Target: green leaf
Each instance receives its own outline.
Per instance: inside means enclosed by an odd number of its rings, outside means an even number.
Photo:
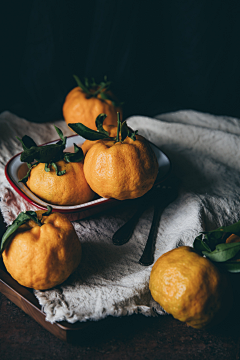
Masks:
[[[238,222],[228,226],[224,227],[220,227],[214,230],[207,232],[202,233],[205,234],[210,234],[216,238],[220,238],[223,234],[224,233],[228,233],[235,234],[240,236],[240,221],[238,221]]]
[[[55,162],[51,162],[51,167],[52,165],[55,170],[57,176],[61,176],[65,174],[66,172],[66,170],[60,171],[59,171],[56,163]]]
[[[41,222],[37,217],[37,216],[36,212],[32,211],[26,211],[25,214],[30,217],[28,218],[32,220],[35,222],[40,226],[42,225]]]
[[[25,223],[30,220],[32,220],[38,224],[40,226],[42,225],[40,221],[37,217],[37,214],[33,211],[28,211],[24,212],[21,212],[18,216],[13,222],[7,229],[2,238],[0,246],[0,256],[4,250],[10,242],[14,236],[15,233],[19,227]]]
[[[130,137],[134,142],[136,140],[136,136],[138,132],[138,130],[134,131],[132,131],[129,129],[128,133],[128,137]]]
[[[121,113],[117,112],[117,131],[116,142],[119,142],[120,140],[121,123],[120,118],[120,114]]]
[[[25,134],[21,140],[18,136],[17,138],[21,143],[24,150],[31,149],[29,148],[33,147],[37,146],[33,139],[30,137],[26,135]]]
[[[65,161],[70,162],[79,162],[83,160],[84,156],[83,152],[81,147],[78,147],[74,142],[74,153],[64,153],[64,157]]]
[[[88,78],[85,77],[84,79],[86,88],[89,88],[89,82]]]
[[[124,103],[125,102],[121,102],[116,100],[107,93],[105,92],[101,92],[100,95],[103,100],[110,100],[112,103],[114,107],[121,107]]]
[[[212,250],[214,250],[217,244],[226,242],[225,241],[225,237],[226,233],[222,232],[211,232],[213,233],[208,233],[204,235],[204,240],[208,245],[211,249]]]
[[[66,136],[65,138],[61,130],[62,129],[60,129],[54,125],[55,128],[59,136],[62,141],[62,142],[65,146],[66,142]]]
[[[106,92],[109,88],[111,84],[111,81],[107,81],[107,79],[108,78],[104,77],[104,81],[102,81],[98,86],[96,83],[95,87],[96,86],[99,88],[93,93],[93,97],[94,96],[96,97],[99,93],[101,97],[102,94],[106,94],[107,96]]]
[[[123,141],[127,136],[131,138],[131,139],[135,141],[136,139],[136,135],[138,131],[134,131],[130,129],[127,125],[125,121],[122,124],[120,118],[120,114],[121,113],[117,112],[117,134],[116,138],[110,137],[108,133],[108,132],[103,129],[103,123],[107,115],[103,113],[98,115],[95,122],[97,127],[98,131],[93,130],[85,126],[84,124],[80,123],[72,123],[68,124],[69,127],[79,135],[88,140],[92,141],[109,138],[110,139],[115,140],[115,142]],[[120,138],[120,132],[121,134],[121,141]]]
[[[79,135],[88,140],[92,140],[91,141],[102,139],[109,138],[109,135],[107,135],[104,133],[99,132],[91,129],[87,127],[81,123],[72,123],[68,124],[68,126]]]
[[[114,101],[112,97],[108,94],[104,92],[100,92],[102,93],[100,95],[103,100],[110,100],[112,103]]]
[[[217,262],[224,262],[231,259],[239,252],[240,248],[240,243],[222,243],[217,245],[216,244],[216,249],[210,253],[206,251],[203,251],[201,252],[211,260]]]
[[[65,148],[65,144],[62,144],[62,141],[61,144],[53,144],[36,147],[30,147],[32,148],[26,150],[21,154],[20,159],[22,162],[26,162],[30,163],[34,161],[35,160],[41,163],[45,163],[56,162],[62,159],[63,159],[63,151]]]
[[[107,91],[108,91],[112,83],[112,82],[107,80],[107,76],[104,76],[104,80],[97,84],[94,78],[89,79],[85,77],[84,80],[85,86],[76,75],[72,75],[77,83],[78,86],[86,93],[88,98],[95,97],[95,98],[100,94],[101,99],[104,100],[110,100],[112,103],[114,107],[119,107],[123,105],[124,103],[114,99]]]
[[[48,163],[45,163],[45,165],[44,169],[46,172],[50,172],[50,168]]]
[[[240,271],[240,262],[234,261],[228,261],[230,262],[219,263],[218,266],[219,266],[225,270],[232,273],[239,273]]]
[[[126,137],[130,137],[134,142],[136,139],[136,135],[138,132],[138,130],[134,131],[130,129],[127,125],[125,121],[122,123],[121,130],[121,136],[122,142]]]
[[[79,78],[77,77],[79,76],[73,75],[74,78],[77,83],[77,84],[86,94],[90,94],[90,93],[87,87],[83,85]]]
[[[234,234],[240,237],[240,221],[239,221],[231,225],[223,227],[223,226],[211,231],[207,232],[202,232],[199,236],[195,238],[193,246],[198,251],[204,255],[210,260],[217,263],[219,267],[220,267],[230,272],[240,272],[240,261],[234,260],[239,257],[240,259],[240,242],[226,243],[226,239],[231,235]]]
[[[20,182],[26,183],[28,179],[28,178],[30,175],[30,173],[33,167],[37,166],[39,163],[37,162],[33,163],[35,164],[31,164],[27,163],[29,169],[26,175],[20,180],[17,181]]]
[[[204,235],[204,240],[211,249],[212,250],[214,250],[217,244],[224,243],[226,242],[226,238],[232,234],[236,234],[236,235],[240,236],[240,221],[229,226],[224,227],[220,227],[214,230],[206,232],[204,232],[200,233]]]
[[[103,124],[103,123],[105,119],[107,116],[106,114],[102,113],[98,115],[95,121],[96,127],[97,127],[97,131],[104,134],[108,137],[109,137],[109,133],[105,130],[104,131]]]
[[[74,152],[75,154],[82,151],[82,148],[76,145],[76,143],[74,143]]]
[[[18,180],[18,182],[23,182],[25,184],[28,180],[32,167],[30,168],[29,169],[27,173],[22,179]]]
[[[120,129],[121,133],[121,141],[124,141],[125,139],[128,135],[129,129],[125,120],[121,125],[121,131]]]
[[[207,244],[199,237],[197,237],[194,241],[193,246],[195,250],[201,253],[204,251],[209,252],[211,252],[211,250]]]
[[[100,94],[104,93],[101,91],[106,88],[106,84],[105,83],[101,83],[101,84],[97,90],[93,93],[92,94],[93,97],[97,97],[97,96],[100,92]]]
[[[91,84],[90,82],[89,87],[93,87],[97,86],[97,84],[94,78],[92,76],[91,80]]]
[[[235,234],[240,236],[240,221],[238,221],[238,222],[231,225],[225,227],[221,227],[217,229],[212,231],[213,232],[219,231],[222,232],[228,233]]]
[[[48,205],[47,206],[47,211],[46,212],[41,215],[43,216],[49,216],[52,212],[52,207]]]
[[[35,157],[34,159],[35,149],[37,149],[37,147],[33,147],[29,149],[25,147],[23,152],[21,153],[20,158],[21,161],[24,162],[30,163],[34,161]]]
[[[63,153],[66,145],[66,138],[60,129],[54,125],[55,129],[57,132],[61,140],[54,144],[39,146],[28,136],[24,136],[22,140],[18,138],[21,142],[24,150],[20,156],[20,160],[28,164],[29,169],[26,175],[18,181],[25,183],[27,182],[31,171],[33,166],[35,166],[40,163],[45,163],[45,171],[48,172],[50,171],[49,165],[51,164],[54,168],[58,176],[64,175],[66,171],[58,171],[56,163],[57,162],[64,159],[69,162],[77,162],[83,160],[83,155],[82,150],[75,145],[75,154],[67,153]]]

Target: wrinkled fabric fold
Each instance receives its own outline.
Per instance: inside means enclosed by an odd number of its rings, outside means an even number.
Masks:
[[[155,260],[165,252],[182,245],[191,245],[199,232],[211,230],[222,225],[228,225],[239,220],[240,178],[240,164],[237,156],[240,151],[240,119],[218,116],[187,110],[160,115],[155,118],[133,116],[128,119],[128,125],[159,147],[169,158],[172,164],[173,173],[181,180],[178,198],[165,209],[162,215],[158,230],[155,249]],[[71,323],[78,321],[98,320],[110,316],[122,316],[140,313],[148,316],[165,313],[153,300],[149,292],[148,283],[152,266],[144,267],[138,263],[145,245],[150,228],[153,214],[153,207],[148,207],[139,220],[130,242],[120,247],[113,245],[111,239],[114,233],[131,215],[134,210],[132,207],[121,209],[117,207],[108,212],[99,214],[91,218],[72,222],[82,244],[83,254],[81,264],[65,283],[53,289],[34,292],[46,315],[46,320],[52,322],[65,320]],[[22,149],[15,140],[15,135],[22,136],[26,134],[34,138],[36,124],[32,124],[7,112],[0,114],[0,166],[1,198],[0,207],[5,220],[8,225],[20,211],[34,209],[11,188],[4,176],[5,162]],[[56,139],[55,133],[50,131],[51,124],[41,124],[41,131],[38,131],[38,140],[42,143]],[[69,136],[68,129],[62,120],[56,124]]]

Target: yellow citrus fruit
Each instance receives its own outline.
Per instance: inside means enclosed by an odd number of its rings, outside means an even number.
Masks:
[[[225,273],[221,273],[215,265],[209,260],[199,255],[193,248],[186,246],[182,246],[163,254],[155,263],[152,269],[150,277],[149,286],[151,294],[155,301],[168,313],[173,315],[173,317],[195,328],[203,328],[221,321],[231,307],[232,297],[232,291]]]
[[[100,94],[97,95],[97,97],[90,97],[79,87],[74,87],[68,94],[63,105],[63,116],[67,124],[72,123],[81,123],[90,128],[96,131],[96,127],[95,120],[99,114],[104,113],[107,115],[105,122],[106,125],[117,125],[117,112],[120,112],[122,119],[122,109],[119,107],[115,107],[111,100],[106,99],[102,99]],[[108,94],[112,95],[110,91],[107,91]],[[97,89],[93,89],[91,91],[93,92]]]
[[[83,161],[79,162],[72,162],[68,163],[64,159],[56,163],[59,171],[63,171],[66,170],[66,173],[60,176],[57,175],[55,169],[50,165],[50,172],[45,172],[45,163],[40,163],[31,170],[27,183],[28,188],[37,196],[48,203],[58,205],[76,205],[91,201],[94,197],[94,193],[89,186],[85,178],[83,170]]]
[[[42,290],[51,288],[65,281],[78,266],[81,259],[81,245],[74,229],[70,221],[63,214],[57,213],[53,213],[48,216],[43,216],[42,222],[42,226],[40,226],[32,220],[20,226],[15,233],[13,238],[2,253],[3,261],[7,270],[14,279],[22,285],[31,288]],[[44,211],[36,211],[38,219],[41,219]]]
[[[136,135],[136,141],[132,140],[130,137],[126,137],[124,141],[115,142],[114,140],[106,139],[96,141],[94,145],[89,149],[85,157],[84,164],[84,172],[86,179],[92,190],[102,197],[109,198],[114,198],[120,200],[137,198],[143,195],[152,188],[157,176],[158,170],[158,163],[155,155],[148,141],[141,136]]]

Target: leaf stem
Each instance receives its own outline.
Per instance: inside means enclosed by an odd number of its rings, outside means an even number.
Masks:
[[[120,141],[119,137],[121,125],[120,118],[120,114],[121,113],[117,112],[117,131],[116,142],[119,142]]]

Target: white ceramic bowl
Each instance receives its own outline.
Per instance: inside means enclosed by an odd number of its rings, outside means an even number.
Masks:
[[[28,167],[20,161],[21,152],[9,160],[5,167],[5,174],[7,179],[11,185],[17,192],[21,196],[31,204],[40,209],[46,209],[47,205],[50,205],[54,211],[65,213],[72,220],[76,220],[84,218],[103,211],[115,205],[119,204],[119,200],[99,197],[89,202],[83,204],[71,206],[59,206],[50,204],[42,200],[32,193],[24,183],[18,181],[25,175]],[[171,168],[170,160],[168,158],[162,151],[153,144],[150,144],[158,160],[159,168],[157,179],[155,183],[156,185],[163,181],[169,176]],[[78,135],[73,135],[67,138],[66,147],[65,151],[72,152],[74,143],[81,146],[85,139]],[[60,139],[44,144],[44,145],[56,143]]]

